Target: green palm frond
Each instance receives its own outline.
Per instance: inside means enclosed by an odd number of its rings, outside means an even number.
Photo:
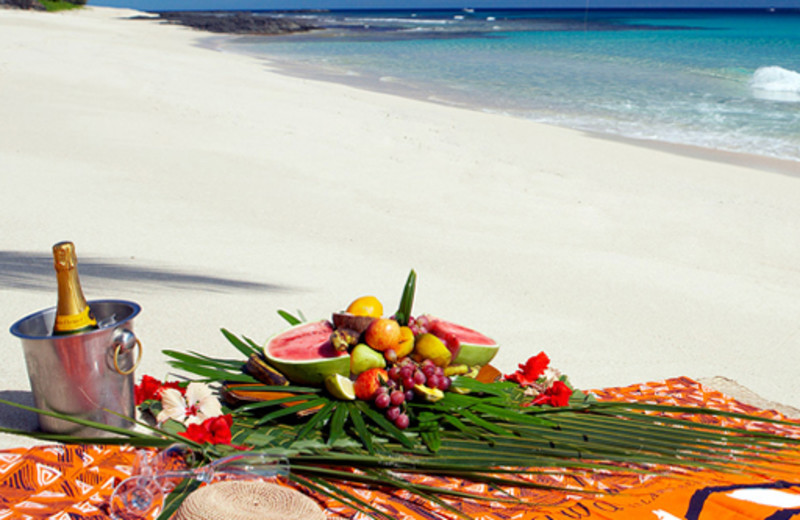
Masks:
[[[238,352],[239,358],[215,358],[197,352],[163,351],[172,367],[190,375],[188,379],[220,385],[228,405],[225,411],[233,416],[232,443],[287,458],[291,468],[290,481],[375,518],[390,520],[390,516],[347,489],[351,485],[407,492],[459,517],[468,518],[449,503],[450,498],[519,503],[520,499],[503,493],[504,486],[588,493],[594,490],[563,487],[528,478],[594,471],[679,475],[678,471],[706,469],[732,473],[757,471],[777,462],[789,472],[800,472],[800,440],[738,426],[743,422],[798,426],[789,422],[706,408],[622,402],[602,402],[576,391],[567,407],[526,406],[522,388],[511,382],[484,383],[468,377],[454,377],[451,390],[436,402],[410,401],[405,404],[412,426],[402,431],[367,401],[340,401],[319,387],[265,385],[242,369],[247,359],[263,350],[253,341],[222,328],[222,334]],[[233,447],[222,445],[199,445],[163,428],[131,420],[145,432],[114,427],[1,400],[5,404],[109,432],[113,437],[86,438],[0,428],[1,432],[67,443],[104,443],[163,448],[179,440],[198,452],[198,464],[229,454]],[[491,497],[471,493],[437,488],[419,483],[419,475],[437,475],[490,486],[494,492]],[[417,274],[411,270],[395,317],[403,325],[409,323]],[[271,393],[270,400],[235,400],[225,393],[238,386],[254,394]],[[191,489],[184,486],[171,495],[165,510],[173,511]],[[279,314],[293,326],[306,320],[280,310]]]

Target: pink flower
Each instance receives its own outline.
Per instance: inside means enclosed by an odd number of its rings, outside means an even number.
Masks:
[[[540,352],[539,354],[530,358],[523,364],[518,365],[520,369],[511,374],[504,376],[505,380],[515,382],[522,386],[529,386],[535,384],[539,378],[543,375],[549,364],[550,359],[544,352]]]

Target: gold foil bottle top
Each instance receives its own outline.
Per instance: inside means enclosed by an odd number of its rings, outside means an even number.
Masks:
[[[76,253],[74,243],[67,241],[57,243],[53,247],[54,265],[58,286],[58,297],[53,335],[73,334],[97,328],[97,323],[83,294],[78,274]]]
[[[77,266],[77,258],[74,243],[69,241],[65,241],[57,243],[53,246],[54,266],[55,270],[58,271],[73,269]]]

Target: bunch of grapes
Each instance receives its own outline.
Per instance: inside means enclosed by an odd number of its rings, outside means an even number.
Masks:
[[[445,375],[443,368],[438,366],[432,361],[427,359],[420,363],[415,362],[409,358],[404,358],[402,361],[392,366],[388,371],[389,380],[377,390],[373,402],[375,407],[384,412],[385,416],[400,429],[406,429],[410,423],[405,404],[412,401],[417,397],[414,387],[420,385],[443,391],[449,390],[452,382],[451,378]]]
[[[403,391],[397,388],[389,382],[386,386],[382,386],[378,391],[374,399],[374,405],[379,409],[383,411],[387,419],[394,423],[396,427],[402,430],[408,428],[410,421],[408,415],[405,411],[406,395]]]
[[[415,318],[411,315],[408,319],[408,325],[416,337],[417,336],[426,333],[430,332],[431,319],[426,315],[421,315]]]
[[[415,395],[413,389],[415,385],[422,385],[444,391],[449,390],[451,383],[451,379],[444,374],[443,368],[436,365],[433,361],[427,359],[417,365],[412,359],[407,358],[389,369],[388,374],[390,380],[397,388],[402,388],[406,395],[407,400],[413,400]]]

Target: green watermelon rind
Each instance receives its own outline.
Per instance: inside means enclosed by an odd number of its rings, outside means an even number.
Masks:
[[[270,364],[284,375],[292,383],[305,385],[320,386],[324,384],[324,379],[333,374],[339,374],[345,377],[350,377],[350,354],[337,357],[305,360],[291,360],[270,355],[269,348],[273,341],[283,336],[291,333],[302,327],[320,326],[328,321],[323,320],[319,322],[305,323],[296,325],[273,336],[266,342],[263,351],[265,357]]]
[[[496,355],[499,350],[499,345],[490,346],[482,345],[462,344],[458,354],[452,364],[465,364],[469,366],[483,366],[489,364]]]
[[[433,322],[445,327],[450,326],[458,327],[480,336],[493,343],[489,344],[480,344],[465,342],[459,339],[460,347],[455,357],[451,363],[452,365],[465,364],[469,366],[484,366],[491,362],[498,352],[500,347],[495,341],[479,332],[449,321],[438,318],[433,318]]]

